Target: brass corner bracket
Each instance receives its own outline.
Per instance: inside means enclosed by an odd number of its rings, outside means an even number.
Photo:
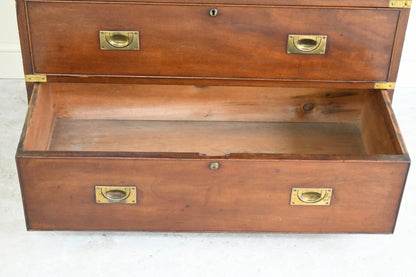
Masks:
[[[30,83],[41,82],[47,82],[47,76],[45,75],[35,74],[37,75],[25,75],[25,81]]]
[[[395,88],[395,84],[397,83],[394,82],[378,82],[374,84],[374,89],[393,89]]]
[[[390,0],[389,3],[389,7],[392,8],[410,8],[411,6],[412,1],[410,0]]]

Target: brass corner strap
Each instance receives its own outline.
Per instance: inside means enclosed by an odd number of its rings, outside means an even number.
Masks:
[[[395,88],[395,84],[397,83],[394,82],[378,82],[374,84],[374,89],[393,89]]]
[[[37,82],[47,82],[47,76],[45,75],[37,74],[35,75],[25,75],[25,81],[28,82],[32,83]]]
[[[392,8],[410,8],[411,6],[412,1],[410,0],[390,0],[389,3],[389,7]]]

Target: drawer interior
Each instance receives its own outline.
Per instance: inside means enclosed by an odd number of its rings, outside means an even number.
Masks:
[[[37,86],[32,100],[23,143],[23,151],[106,151],[168,153],[196,153],[209,156],[220,156],[236,153],[269,154],[375,154],[389,155],[403,154],[404,150],[401,145],[396,133],[396,126],[392,120],[385,95],[382,91],[368,90],[297,88],[194,86],[105,84],[43,83]]]

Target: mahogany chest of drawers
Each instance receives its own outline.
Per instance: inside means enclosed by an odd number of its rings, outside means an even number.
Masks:
[[[30,104],[16,156],[27,226],[30,230],[129,230],[305,232],[349,232],[388,233],[393,232],[410,161],[392,110],[390,101],[397,75],[411,1],[357,0],[242,0],[238,1],[220,0],[83,0],[16,0],[23,58]]]

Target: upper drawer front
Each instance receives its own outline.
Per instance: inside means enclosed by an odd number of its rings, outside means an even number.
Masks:
[[[399,11],[392,9],[371,9],[305,8],[251,6],[215,6],[220,13],[214,17],[209,14],[210,5],[124,4],[104,3],[100,4],[76,2],[53,3],[29,2],[28,9],[34,69],[35,73],[58,74],[106,75],[158,76],[176,77],[245,78],[309,80],[374,81],[386,81],[389,68]],[[116,51],[100,50],[99,37],[99,30],[140,31],[140,51]],[[327,36],[326,54],[320,55],[286,54],[288,34],[318,34]]]

